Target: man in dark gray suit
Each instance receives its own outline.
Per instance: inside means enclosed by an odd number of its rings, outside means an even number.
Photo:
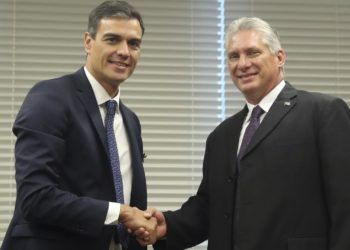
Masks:
[[[88,29],[84,37],[84,44],[87,57],[85,66],[72,74],[38,83],[29,92],[18,114],[12,130],[17,137],[15,152],[16,160],[17,199],[14,215],[0,250],[75,250],[79,249],[90,250],[108,250],[126,248],[138,250],[145,249],[133,237],[125,235],[127,231],[122,225],[116,226],[121,222],[132,228],[143,226],[149,231],[154,231],[156,224],[155,219],[145,220],[142,210],[146,209],[147,196],[145,176],[143,166],[143,149],[140,123],[138,117],[120,101],[120,84],[132,74],[139,59],[142,38],[144,31],[143,21],[139,12],[126,2],[113,0],[102,3],[90,13]],[[106,115],[106,103],[117,103],[117,109],[112,110],[110,121],[111,140],[117,140],[111,148],[108,143],[105,127]],[[121,172],[122,181],[117,185],[113,178],[117,171]],[[111,169],[111,158],[116,158],[120,168]],[[119,194],[125,202],[116,202]]]
[[[177,250],[190,247],[208,239],[208,250],[341,250],[350,249],[350,109],[342,99],[320,94],[297,90],[284,79],[283,67],[286,59],[286,55],[277,36],[268,23],[258,18],[241,18],[231,23],[227,33],[227,54],[228,66],[232,80],[245,97],[246,105],[240,112],[222,122],[209,136],[207,140],[203,169],[203,178],[197,193],[188,199],[179,210],[162,213],[153,209],[153,214],[158,220],[158,237],[162,240],[157,243],[159,249]],[[142,237],[142,229],[135,233]]]

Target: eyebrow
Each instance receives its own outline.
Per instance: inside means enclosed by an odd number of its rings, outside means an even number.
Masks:
[[[106,33],[102,36],[103,38],[110,37],[121,38],[122,36],[118,34],[112,33]],[[141,43],[142,39],[138,37],[135,37],[127,40],[132,40],[137,41]]]
[[[107,37],[122,37],[120,35],[112,33],[106,33],[105,34],[104,33],[102,37],[104,38]]]
[[[257,51],[261,51],[262,49],[256,46],[250,46],[252,47],[247,47],[242,49],[243,52]],[[232,51],[227,54],[235,53],[239,53],[239,51],[235,50]]]

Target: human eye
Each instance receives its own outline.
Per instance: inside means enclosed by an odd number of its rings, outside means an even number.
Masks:
[[[112,37],[107,37],[106,39],[105,37],[105,42],[110,43],[108,44],[112,44],[116,43],[116,38]]]
[[[235,61],[239,59],[239,55],[236,53],[232,53],[228,55],[228,59],[231,61]]]
[[[259,56],[261,53],[259,50],[252,50],[248,52],[248,56],[252,58]]]
[[[104,39],[104,41],[110,44],[114,44],[118,42],[119,42],[120,39],[116,36],[113,36],[109,35],[111,36],[106,36]]]
[[[133,39],[128,42],[128,43],[131,48],[138,49],[141,47],[141,40],[137,39]]]
[[[111,37],[109,38],[107,38],[104,40],[110,43],[115,43],[116,41],[116,39]]]

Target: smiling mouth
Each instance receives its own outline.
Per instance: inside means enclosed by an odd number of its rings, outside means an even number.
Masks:
[[[257,75],[255,73],[251,73],[249,74],[239,75],[238,78],[242,79],[251,77]]]
[[[239,75],[236,77],[244,82],[248,82],[254,79],[256,75],[256,73],[252,73],[248,74]]]
[[[119,68],[126,68],[130,66],[126,63],[118,61],[109,61],[110,63],[118,67]]]

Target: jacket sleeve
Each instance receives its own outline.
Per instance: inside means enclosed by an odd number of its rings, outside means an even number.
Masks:
[[[329,237],[329,249],[336,250],[350,249],[350,239],[348,236],[350,232],[350,158],[350,110],[346,103],[340,99],[336,98],[329,101],[327,105],[321,113],[320,118],[318,135],[319,141],[319,153],[323,175],[324,188],[330,220]]]
[[[188,199],[181,207],[181,208],[175,211],[169,211],[164,213],[166,219],[167,231],[166,240],[161,241],[156,245],[155,249],[159,250],[163,249],[170,250],[179,250],[191,247],[199,244],[208,239],[209,215],[209,209],[210,205],[209,203],[208,180],[210,161],[210,140],[211,136],[209,136],[206,145],[203,167],[203,178],[196,194]]]
[[[103,226],[108,207],[108,202],[86,197],[79,197],[75,194],[62,189],[59,185],[61,179],[63,178],[61,170],[65,163],[64,162],[66,151],[66,134],[69,133],[69,113],[62,95],[57,94],[48,84],[39,84],[32,89],[27,96],[16,119],[13,127],[13,131],[17,138],[15,147],[16,167],[17,199],[17,205],[26,221],[60,228],[81,234],[92,235],[97,235]],[[76,176],[76,180],[79,181],[79,176]]]

